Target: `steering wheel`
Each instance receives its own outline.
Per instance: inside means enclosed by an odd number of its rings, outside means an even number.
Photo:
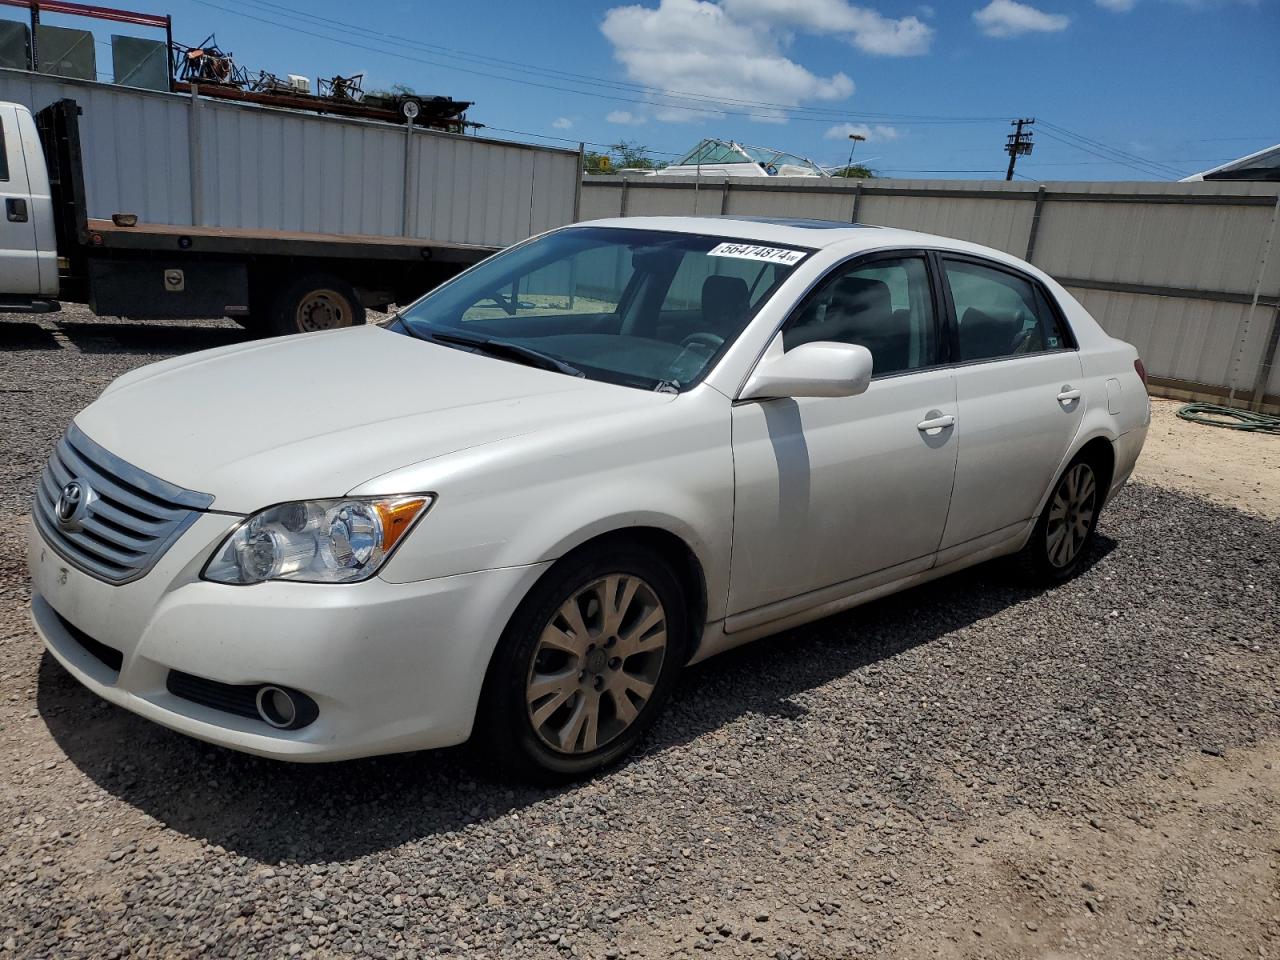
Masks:
[[[716,352],[725,342],[724,337],[708,332],[698,332],[685,337],[681,342],[681,347],[687,349],[696,346],[703,346],[709,348],[707,352]]]

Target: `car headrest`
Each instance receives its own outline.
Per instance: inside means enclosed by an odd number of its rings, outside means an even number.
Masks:
[[[836,285],[828,311],[828,322],[837,325],[844,337],[855,337],[864,332],[868,335],[884,335],[893,320],[892,298],[888,285],[880,280],[855,276],[842,278]]]
[[[987,312],[974,307],[967,308],[961,317],[959,338],[962,360],[978,360],[1007,355],[1012,351],[1014,339],[1021,330],[1021,323],[1016,315],[1000,315]]]
[[[741,320],[750,309],[749,289],[744,279],[736,277],[712,275],[704,280],[701,293],[702,321],[708,328],[718,331]]]

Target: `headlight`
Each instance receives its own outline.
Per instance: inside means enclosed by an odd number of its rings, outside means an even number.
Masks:
[[[397,544],[434,500],[426,494],[385,498],[352,498],[284,503],[250,516],[224,541],[204,570],[204,579],[228,584],[252,584],[270,580],[322,583],[354,582],[369,578],[380,568]]]

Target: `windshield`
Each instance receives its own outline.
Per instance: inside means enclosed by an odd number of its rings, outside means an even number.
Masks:
[[[415,336],[517,362],[540,361],[546,368],[629,386],[673,392],[688,389],[705,375],[769,296],[810,251],[792,247],[673,232],[594,227],[577,227],[558,231],[490,258],[407,308],[397,323]]]

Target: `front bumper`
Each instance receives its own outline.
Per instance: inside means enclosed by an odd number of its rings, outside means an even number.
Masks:
[[[376,578],[354,585],[267,583],[244,587],[209,583],[198,578],[205,561],[239,518],[203,513],[145,578],[117,587],[96,579],[65,562],[29,523],[28,560],[32,578],[32,622],[51,653],[73,676],[102,698],[187,735],[249,753],[296,761],[324,761],[452,745],[468,739],[490,654],[516,605],[549,564],[491,570],[399,585]],[[319,706],[319,718],[302,729],[288,731],[175,696],[166,686],[171,669],[226,684],[277,684],[307,692]],[[121,655],[118,672],[93,653],[76,635],[77,630]]]

